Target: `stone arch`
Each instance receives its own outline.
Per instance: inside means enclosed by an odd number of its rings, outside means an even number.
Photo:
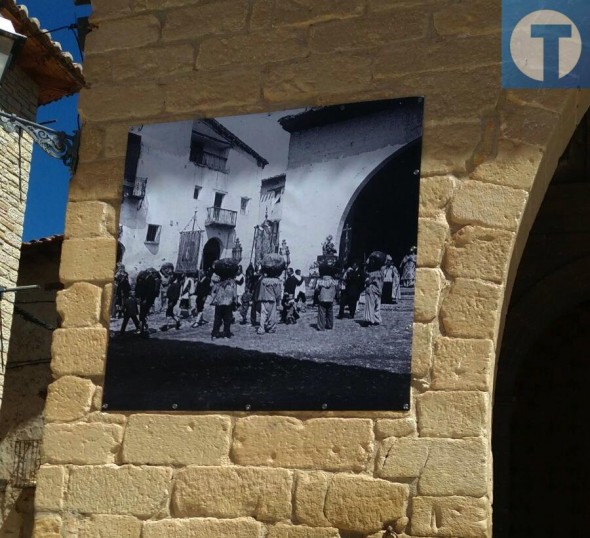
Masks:
[[[420,162],[419,156],[421,139],[419,138],[406,144],[395,151],[371,170],[361,182],[355,190],[341,215],[336,236],[339,254],[343,255],[343,249],[345,229],[358,202],[371,186],[376,187],[384,199],[400,188],[399,178],[386,179],[385,174],[394,174],[402,168],[411,168],[412,179],[416,179],[414,192],[413,185],[407,185],[405,193],[414,195],[415,201],[403,196],[404,203],[410,203],[415,202],[415,206],[409,206],[406,213],[411,214],[416,212],[418,203],[418,192],[419,174],[414,174],[414,170],[419,170]],[[399,220],[404,226],[404,232],[408,238],[405,244],[399,247],[399,253],[391,252],[397,264],[416,242],[417,227],[411,229],[411,225],[415,224],[415,218],[412,214],[410,228],[408,229],[408,218],[403,218]],[[400,163],[400,157],[409,156],[406,163]],[[390,213],[392,222],[396,219],[396,214],[395,210]],[[418,153],[418,157],[411,155],[412,151]],[[384,248],[375,245],[375,250]],[[372,207],[378,214],[380,209]],[[375,184],[379,179],[381,186]],[[392,208],[395,203],[392,199]]]

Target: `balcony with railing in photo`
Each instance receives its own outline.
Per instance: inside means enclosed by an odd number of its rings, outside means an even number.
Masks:
[[[205,224],[207,226],[218,226],[235,227],[237,218],[237,211],[228,210],[217,207],[208,207],[207,210],[207,218]]]
[[[144,199],[146,190],[147,182],[148,177],[136,177],[132,179],[125,178],[124,183],[124,197],[127,198],[140,199],[140,200]]]

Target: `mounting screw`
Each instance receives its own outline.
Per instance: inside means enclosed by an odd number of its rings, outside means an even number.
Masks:
[[[403,409],[405,410],[409,410],[409,405],[410,404],[406,403],[404,404],[403,405]]]
[[[172,403],[172,409],[176,409],[178,408],[178,404],[174,403],[173,405]]]
[[[327,403],[323,403],[321,406],[321,407],[323,410],[327,410],[328,409],[328,405]]]
[[[247,411],[251,410],[251,404],[247,404],[246,403],[245,408]]]
[[[419,169],[415,169],[413,173],[414,175],[418,176],[420,174],[420,170]]]
[[[102,409],[108,409],[108,405],[109,404],[106,403],[102,404]]]

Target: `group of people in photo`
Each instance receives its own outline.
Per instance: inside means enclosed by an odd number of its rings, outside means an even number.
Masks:
[[[125,334],[131,320],[137,334],[147,335],[155,330],[166,331],[183,327],[198,328],[212,322],[211,339],[232,338],[231,324],[252,325],[258,335],[275,334],[278,324],[294,325],[311,307],[317,310],[316,329],[320,331],[334,329],[334,306],[338,307],[337,319],[354,318],[358,315],[359,305],[363,305],[361,324],[368,327],[378,326],[382,323],[381,304],[395,304],[401,302],[401,287],[414,287],[417,249],[413,246],[397,268],[390,255],[379,251],[372,252],[362,264],[356,261],[341,267],[336,256],[326,256],[308,277],[303,276],[301,270],[286,266],[284,258],[278,254],[268,254],[256,266],[250,263],[245,271],[236,260],[229,258],[217,260],[210,269],[187,273],[176,271],[172,263],[164,263],[159,270],[151,268],[140,271],[132,285],[124,265],[120,262],[116,269],[111,317],[123,319],[118,333]],[[149,320],[164,317],[163,323],[156,329],[150,329]],[[206,304],[214,308],[213,319],[205,319]]]

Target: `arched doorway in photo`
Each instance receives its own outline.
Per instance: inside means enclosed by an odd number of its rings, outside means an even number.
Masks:
[[[213,263],[221,257],[221,244],[218,238],[210,238],[204,246],[202,260],[202,270],[208,271],[212,267]]]
[[[421,152],[421,140],[416,140],[396,152],[371,173],[360,190],[355,193],[356,197],[350,206],[343,225],[340,240],[340,252],[341,260],[345,265],[355,262],[362,263],[372,251],[379,250],[390,255],[398,268],[402,260],[416,244],[417,239],[420,166]]]

